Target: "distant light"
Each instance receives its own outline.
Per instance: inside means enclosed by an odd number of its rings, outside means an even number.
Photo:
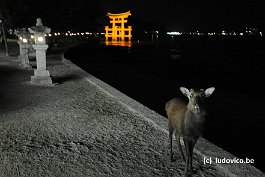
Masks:
[[[240,35],[244,35],[244,33],[240,33]]]
[[[29,36],[32,38],[30,39],[34,39],[34,35]]]
[[[263,36],[262,32],[259,32],[261,36]]]
[[[25,38],[23,38],[22,41],[23,43],[27,43],[29,41]]]
[[[76,34],[79,35],[79,33]]]
[[[20,37],[18,38],[21,40],[24,38]]]
[[[60,33],[57,34],[60,35]]]
[[[68,33],[64,34],[67,36],[68,36]]]
[[[42,37],[38,37],[37,39],[39,42],[43,42],[44,40],[44,38]]]
[[[54,33],[55,36],[57,36],[57,33]]]
[[[167,32],[168,35],[181,35],[181,33],[179,32]]]
[[[81,33],[81,35],[84,35],[84,33]]]
[[[52,36],[50,33],[48,36]]]

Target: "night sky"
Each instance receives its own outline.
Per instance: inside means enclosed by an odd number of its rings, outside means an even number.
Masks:
[[[157,22],[165,26],[169,30],[185,31],[190,30],[239,30],[245,29],[245,27],[255,27],[261,30],[264,30],[265,24],[264,6],[261,5],[261,1],[255,0],[247,0],[242,1],[238,0],[223,1],[219,0],[145,0],[141,1],[131,0],[118,0],[112,1],[100,0],[100,5],[104,13],[105,12],[110,12],[117,13],[131,10],[132,14],[134,18],[149,22]]]
[[[265,11],[261,0],[58,0],[54,1],[50,0],[1,0],[0,7],[4,17],[7,19],[7,26],[14,27],[28,26],[34,23],[36,17],[43,17],[44,23],[60,30],[86,28],[82,30],[88,30],[92,29],[104,31],[104,26],[108,24],[107,12],[116,13],[126,12],[130,10],[132,14],[129,21],[134,26],[146,24],[154,24],[162,26],[168,31],[193,31],[197,30],[202,31],[230,30],[241,31],[247,27],[256,28],[261,31],[265,31]]]

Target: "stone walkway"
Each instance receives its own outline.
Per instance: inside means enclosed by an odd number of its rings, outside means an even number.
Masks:
[[[180,158],[180,154],[175,153],[176,162],[170,162],[169,157],[168,134],[143,115],[96,86],[88,81],[88,74],[69,62],[63,62],[59,60],[48,60],[48,68],[54,80],[57,84],[52,87],[40,87],[31,85],[29,81],[33,71],[20,69],[15,57],[0,57],[0,173],[0,177],[31,177],[54,176],[58,177],[119,176],[183,176],[184,163]],[[195,176],[228,176],[215,165],[204,165],[202,157],[196,153],[194,157]],[[167,120],[163,118],[161,126],[166,127]]]

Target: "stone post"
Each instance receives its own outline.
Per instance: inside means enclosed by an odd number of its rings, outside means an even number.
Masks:
[[[29,46],[26,42],[24,45],[23,41],[21,45],[22,55],[21,62],[22,62],[19,66],[26,69],[31,68],[32,68],[32,67],[29,62],[28,54],[28,50]]]
[[[19,40],[17,42],[19,45],[19,54],[17,58],[18,61],[21,62],[22,62],[22,45],[21,47],[22,42],[23,41]]]
[[[37,85],[41,85],[48,86],[53,85],[51,77],[49,72],[46,68],[46,51],[48,47],[48,46],[46,43],[45,34],[46,34],[50,33],[51,29],[47,27],[43,26],[42,22],[40,18],[38,18],[37,21],[36,26],[29,28],[29,32],[33,34],[34,34],[35,40],[35,44],[33,44],[33,47],[36,51],[36,55],[37,69],[34,70],[34,76],[31,76],[31,83]]]
[[[28,33],[24,27],[22,30],[15,31],[15,33],[18,37],[18,42],[20,51],[20,55],[18,57],[18,61],[21,62],[20,67],[28,69],[28,68],[32,68],[32,66],[30,64],[28,55],[28,51],[29,47],[30,47],[28,41],[29,43],[29,31]]]

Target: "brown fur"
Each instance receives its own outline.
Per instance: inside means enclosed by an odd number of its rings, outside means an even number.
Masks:
[[[213,87],[206,90],[202,90],[197,91],[193,89],[189,90],[181,86],[182,93],[187,96],[189,100],[188,104],[179,98],[174,98],[168,101],[165,105],[165,109],[167,114],[168,120],[169,133],[170,145],[170,153],[171,161],[173,161],[172,144],[172,140],[173,132],[175,129],[175,134],[177,141],[179,150],[183,159],[186,163],[185,172],[192,171],[192,158],[193,150],[198,138],[200,137],[203,131],[203,125],[206,113],[203,102],[204,102],[204,98],[209,97],[213,93],[214,89]],[[184,155],[180,141],[180,137],[183,137],[184,144],[186,157],[186,159]]]

